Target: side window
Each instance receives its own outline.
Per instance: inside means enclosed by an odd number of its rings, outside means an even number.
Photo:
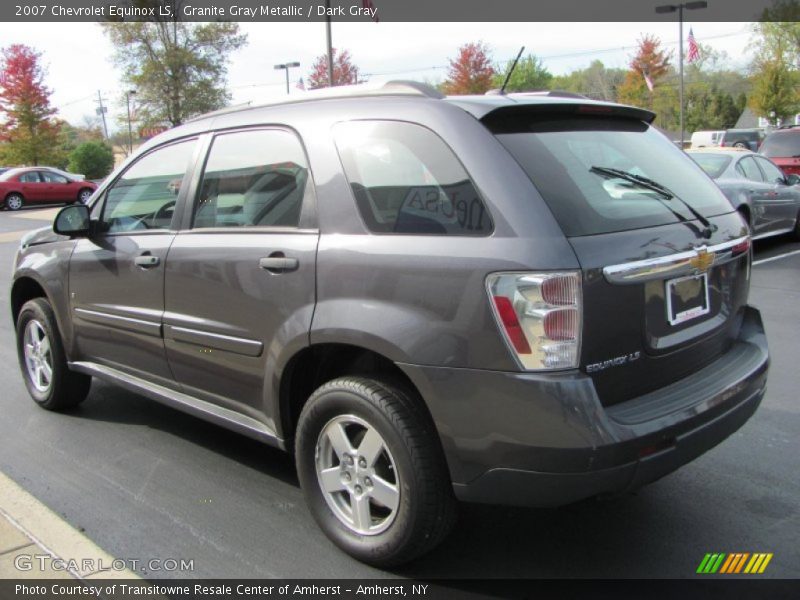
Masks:
[[[763,180],[762,174],[757,165],[752,157],[748,156],[740,160],[736,168],[745,178],[753,181],[762,182]]]
[[[41,177],[44,182],[51,183],[65,184],[69,180],[65,177],[54,173],[43,171],[39,172]]]
[[[155,229],[169,229],[177,196],[194,151],[197,141],[190,140],[160,148],[142,157],[122,174],[106,192],[101,221],[106,232],[116,232]]]
[[[436,134],[421,126],[409,123],[384,121],[354,121],[335,125],[334,132],[336,145],[359,210],[369,230],[380,233],[474,236],[486,236],[492,233],[493,225],[489,213],[465,170],[452,151]]]
[[[780,183],[785,182],[785,177],[782,171],[770,161],[760,157],[755,157],[762,170],[767,182],[774,183]]]
[[[39,172],[32,171],[21,174],[18,178],[20,182],[25,183],[39,183],[40,179],[38,173]]]
[[[303,150],[298,139],[290,132],[279,130],[253,130],[217,135],[213,141],[203,174],[194,215],[193,228],[257,226],[298,227],[302,202],[308,178],[308,168]]]

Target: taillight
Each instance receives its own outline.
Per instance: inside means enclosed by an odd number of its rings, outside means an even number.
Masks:
[[[574,368],[578,367],[582,324],[581,276],[579,272],[559,272],[555,273],[504,273],[492,274],[487,277],[487,288],[498,324],[510,348],[523,368],[527,370],[545,370]]]

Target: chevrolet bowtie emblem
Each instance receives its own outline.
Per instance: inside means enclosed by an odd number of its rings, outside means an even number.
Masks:
[[[705,272],[713,265],[715,258],[715,253],[710,253],[704,248],[697,249],[697,255],[689,260],[690,265],[695,268],[699,272]]]

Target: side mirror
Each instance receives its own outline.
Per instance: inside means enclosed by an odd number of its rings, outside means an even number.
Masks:
[[[791,186],[795,185],[800,184],[800,175],[794,174],[789,174],[786,178],[786,184]]]
[[[88,206],[81,204],[76,204],[62,208],[57,215],[54,221],[53,228],[55,233],[71,237],[85,237],[89,235],[90,231],[90,212]]]

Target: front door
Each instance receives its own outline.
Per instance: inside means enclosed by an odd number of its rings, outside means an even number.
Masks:
[[[198,189],[190,227],[178,233],[167,257],[164,328],[165,344],[172,372],[186,393],[259,419],[266,413],[269,426],[272,372],[286,349],[306,346],[315,299],[315,266],[318,235],[313,214],[313,191],[308,166],[301,144],[295,135],[282,129],[257,129],[219,134],[214,138]]]
[[[169,248],[175,236],[173,216],[180,186],[174,183],[186,177],[197,146],[197,140],[187,140],[156,149],[142,157],[125,171],[106,191],[92,210],[96,231],[91,237],[78,240],[70,262],[69,289],[74,322],[78,360],[95,362],[164,383],[173,381],[165,357],[162,333],[162,320],[164,309],[164,268]]]
[[[766,158],[755,156],[754,159],[761,168],[766,182],[772,186],[773,199],[772,203],[776,230],[793,230],[798,217],[797,190],[787,184],[785,176],[782,171]]]

